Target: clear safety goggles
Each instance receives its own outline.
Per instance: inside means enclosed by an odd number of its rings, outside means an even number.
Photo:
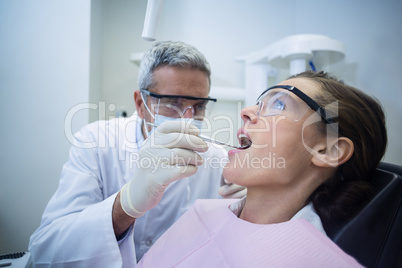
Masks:
[[[292,120],[297,121],[303,118],[310,109],[318,113],[325,123],[328,124],[335,122],[333,118],[327,118],[325,109],[304,93],[294,86],[282,85],[277,85],[267,89],[261,94],[257,100],[257,104],[258,108],[257,113],[258,116],[267,116],[282,115]]]
[[[209,114],[213,107],[213,104],[218,100],[210,97],[206,98],[189,96],[179,95],[164,95],[151,92],[146,89],[140,89],[141,93],[147,95],[143,97],[146,105],[147,101],[146,96],[150,97],[152,99],[150,101],[152,109],[154,113],[174,118],[180,118],[185,117],[190,110],[192,118],[196,119],[201,120]]]

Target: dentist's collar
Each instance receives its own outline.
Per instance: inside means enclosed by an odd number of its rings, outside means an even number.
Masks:
[[[141,129],[142,120],[139,118],[137,112],[134,112],[131,116],[123,121],[123,127],[121,128],[124,133],[119,134],[123,137],[122,145],[121,149],[125,151],[132,152],[137,152],[142,145],[144,141],[144,138]]]

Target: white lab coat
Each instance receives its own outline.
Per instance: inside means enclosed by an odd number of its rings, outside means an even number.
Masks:
[[[168,186],[160,203],[154,208],[135,221],[135,228],[131,227],[123,239],[117,241],[114,234],[112,222],[112,207],[116,196],[121,187],[131,179],[135,168],[138,163],[138,146],[143,139],[140,133],[140,121],[135,114],[127,119],[120,118],[107,121],[99,121],[88,125],[75,134],[76,142],[71,148],[68,162],[63,167],[58,189],[49,202],[44,212],[40,226],[31,237],[29,247],[35,267],[134,267],[136,263],[135,247],[142,251],[142,255],[156,240],[169,227],[193,204],[196,199],[207,198],[219,198],[218,191],[222,172],[223,164],[221,160],[227,158],[224,150],[211,145],[208,151],[204,155],[204,164],[200,167],[195,175],[175,182]],[[134,240],[134,229],[136,233]]]

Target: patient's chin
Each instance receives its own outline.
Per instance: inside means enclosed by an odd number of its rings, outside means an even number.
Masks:
[[[235,168],[229,161],[225,166],[223,170],[223,176],[225,179],[227,183],[233,183],[237,184],[236,181],[236,175],[240,174],[239,173],[239,171],[235,169]]]

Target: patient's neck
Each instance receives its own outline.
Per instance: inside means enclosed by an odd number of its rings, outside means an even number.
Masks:
[[[248,189],[248,191],[245,205],[239,216],[242,219],[252,223],[261,224],[271,224],[284,222],[290,220],[298,211],[304,207],[308,196],[294,192],[271,192],[270,194],[260,191],[253,191],[252,189]]]

